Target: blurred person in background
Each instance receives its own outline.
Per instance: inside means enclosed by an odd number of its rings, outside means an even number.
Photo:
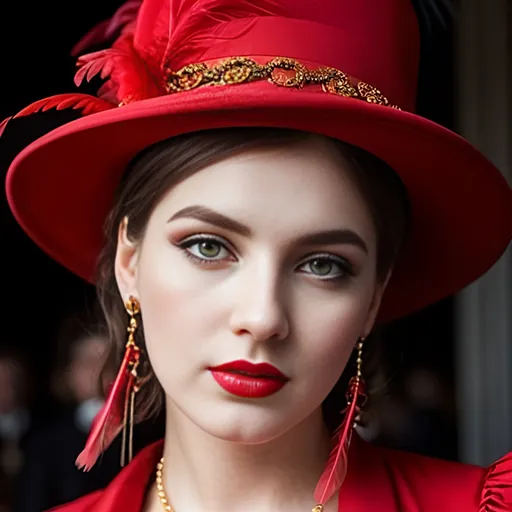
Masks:
[[[386,383],[380,383],[380,393],[376,393],[371,407],[365,417],[365,421],[359,428],[361,435],[366,439],[388,447],[455,461],[457,457],[457,445],[455,441],[454,421],[450,414],[454,404],[448,403],[449,395],[446,391],[447,387],[438,374],[427,366],[412,366],[404,370],[404,384],[397,389],[386,389]]]
[[[30,391],[30,373],[24,359],[18,354],[12,351],[5,350],[0,353],[0,511],[9,510],[13,492],[25,460],[25,442],[32,423],[32,416],[29,397]]]
[[[118,458],[110,453],[106,453],[96,470],[86,473],[77,471],[74,462],[85,441],[93,419],[104,403],[103,394],[100,388],[100,373],[105,360],[107,341],[105,335],[98,329],[90,330],[79,322],[72,320],[66,322],[59,344],[63,351],[60,364],[54,369],[52,383],[53,392],[62,405],[62,413],[56,418],[50,418],[47,425],[34,431],[30,436],[26,460],[18,487],[14,510],[18,512],[39,512],[78,497],[107,484],[118,469]]]
[[[426,365],[417,365],[408,368],[403,385],[404,387],[402,396],[410,415],[410,438],[405,437],[406,441],[402,449],[409,449],[414,448],[417,453],[438,457],[442,455],[444,459],[457,460],[457,450],[455,426],[455,422],[452,416],[456,406],[450,401],[451,395],[446,392],[448,385],[434,370]]]

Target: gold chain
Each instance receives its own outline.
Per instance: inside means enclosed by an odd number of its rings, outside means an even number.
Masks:
[[[162,457],[159,462],[157,466],[156,477],[156,483],[157,493],[161,503],[165,512],[175,512],[173,508],[169,502],[163,485],[163,479],[164,457]]]
[[[275,58],[264,64],[260,64],[252,59],[245,57],[233,57],[214,65],[208,65],[204,63],[189,64],[177,71],[169,70],[166,77],[166,87],[168,93],[178,93],[204,86],[212,86],[233,85],[257,81],[266,80],[277,86],[300,89],[307,85],[321,85],[324,92],[355,99],[400,110],[398,106],[391,104],[388,100],[376,87],[348,76],[343,71],[329,67],[323,67],[316,69],[310,69],[295,59],[280,57]]]

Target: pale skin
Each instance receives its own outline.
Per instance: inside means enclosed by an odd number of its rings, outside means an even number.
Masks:
[[[373,327],[385,286],[376,279],[376,233],[367,207],[354,184],[347,163],[321,138],[313,136],[307,144],[275,150],[256,150],[231,157],[199,171],[167,192],[151,214],[143,239],[135,243],[126,236],[126,221],[120,227],[115,271],[121,296],[126,300],[131,294],[140,300],[148,355],[156,375],[165,392],[167,412],[164,483],[169,500],[176,512],[229,512],[310,511],[314,505],[313,492],[330,450],[329,434],[322,420],[321,404],[339,378],[359,337],[366,337]],[[207,367],[239,359],[273,364],[289,377],[289,382],[278,392],[266,398],[238,398],[218,386]],[[147,497],[144,512],[161,512],[163,508],[153,487]],[[244,229],[219,220],[212,211],[243,225]],[[335,498],[326,506],[326,512],[338,510]],[[334,236],[309,236],[336,231]]]

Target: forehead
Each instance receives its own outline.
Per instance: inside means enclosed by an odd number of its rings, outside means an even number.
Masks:
[[[270,227],[274,230],[280,227],[287,231],[294,231],[350,227],[357,228],[369,237],[373,229],[369,210],[353,178],[355,170],[332,144],[319,137],[312,137],[303,144],[270,149],[257,149],[234,155],[199,171],[171,189],[162,199],[155,210],[155,216],[166,216],[184,207],[197,204],[211,208],[247,224],[256,232]]]

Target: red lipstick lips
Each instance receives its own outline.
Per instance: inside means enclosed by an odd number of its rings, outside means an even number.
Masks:
[[[226,391],[236,396],[247,398],[261,398],[269,396],[280,390],[286,383],[289,380],[287,376],[273,366],[267,363],[262,363],[254,364],[243,360],[239,360],[208,368],[217,383]]]

